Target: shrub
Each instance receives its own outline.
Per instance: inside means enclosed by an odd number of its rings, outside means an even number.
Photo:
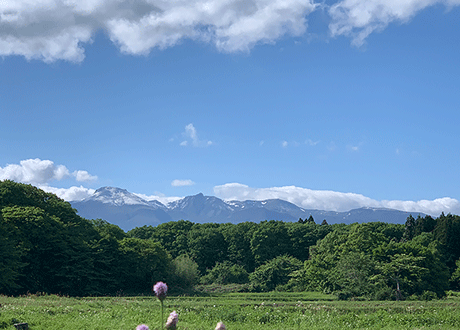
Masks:
[[[199,276],[198,266],[196,262],[191,259],[188,255],[184,254],[179,256],[173,260],[173,267],[174,273],[173,278],[173,282],[176,288],[179,288],[183,290],[186,290],[190,288],[198,282]]]
[[[287,284],[290,278],[290,274],[298,270],[302,267],[303,263],[299,260],[291,256],[284,255],[277,257],[258,267],[250,276],[251,291],[273,291],[277,286],[281,286]]]
[[[212,283],[224,285],[233,283],[238,284],[243,284],[248,282],[249,278],[249,274],[241,265],[233,264],[227,261],[220,263],[216,263],[215,267],[202,277],[201,283],[204,284],[212,284]]]

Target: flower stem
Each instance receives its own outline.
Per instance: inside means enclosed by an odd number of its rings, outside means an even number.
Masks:
[[[163,330],[163,300],[160,300],[161,306],[161,322],[160,329]]]

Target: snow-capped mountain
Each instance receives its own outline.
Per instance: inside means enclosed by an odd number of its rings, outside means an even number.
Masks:
[[[325,219],[329,224],[379,221],[393,223],[404,223],[410,213],[391,209],[363,208],[351,210],[347,212],[339,212],[303,209],[289,202],[278,199],[271,199],[263,201],[224,201],[216,197],[199,194],[178,200],[165,205],[156,200],[148,201],[123,189],[112,187],[104,187],[97,190],[91,197],[81,201],[71,203],[80,216],[89,219],[103,219],[117,225],[126,230],[146,225],[155,226],[165,222],[183,219],[198,223],[204,223],[208,222],[223,223],[227,222],[236,223],[247,221],[257,222],[267,220],[296,221],[300,218],[305,219],[312,215],[316,223],[320,223]]]

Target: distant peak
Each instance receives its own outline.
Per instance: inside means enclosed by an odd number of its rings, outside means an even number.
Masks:
[[[142,204],[147,205],[149,203],[141,198],[129,192],[125,189],[115,187],[105,186],[97,189],[91,199],[96,200],[101,202],[116,205],[131,204]]]
[[[125,189],[114,187],[109,186],[105,186],[100,188],[95,191],[95,194],[108,193],[124,193],[129,194],[129,192]]]

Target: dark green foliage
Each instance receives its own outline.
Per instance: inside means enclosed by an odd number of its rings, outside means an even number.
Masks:
[[[271,220],[272,221],[264,221],[259,224],[257,229],[255,230],[251,240],[251,250],[254,256],[255,261],[258,266],[278,256],[289,253],[289,250],[291,246],[286,226],[284,222]]]
[[[256,223],[248,222],[236,224],[225,224],[221,225],[222,233],[227,243],[227,260],[233,264],[241,265],[247,272],[252,272],[255,268],[255,263],[253,254],[251,250],[251,240],[254,232],[258,226]]]
[[[434,233],[434,237],[441,245],[440,249],[442,253],[444,261],[449,268],[452,273],[455,268],[455,263],[460,257],[460,216],[448,214],[447,216],[443,214],[437,219],[436,227],[433,232]]]
[[[167,274],[172,267],[172,261],[170,256],[159,243],[152,240],[144,240],[136,238],[125,238],[119,242],[123,265],[123,286],[135,292],[149,291],[157,281],[168,282]]]
[[[189,241],[188,241],[190,252],[190,256],[197,262],[200,273],[204,275],[207,269],[211,269],[218,262],[224,261],[227,255],[227,243],[225,240],[224,236],[220,230],[218,225],[214,224],[204,224],[199,226],[195,226],[188,234]]]
[[[174,258],[178,257],[179,255],[189,253],[188,238],[188,232],[194,227],[199,226],[192,222],[183,220],[178,221],[173,221],[161,224],[156,227],[146,226],[135,228],[128,232],[128,236],[143,239],[152,239],[158,241],[171,255]]]
[[[201,282],[204,284],[211,284],[213,283],[225,285],[234,283],[239,284],[247,283],[249,279],[249,274],[242,266],[225,261],[221,263],[217,263],[214,268],[208,271],[208,273],[204,276],[202,278]]]
[[[0,181],[0,293],[10,293],[43,292],[76,295],[101,294],[115,294],[119,291],[149,290],[150,285],[158,278],[164,279],[170,268],[170,257],[160,244],[155,242],[125,238],[126,234],[118,227],[102,220],[89,221],[78,216],[68,203],[55,196],[30,185],[21,184],[10,181]]]
[[[25,266],[21,261],[21,249],[17,246],[18,244],[17,240],[13,237],[14,231],[14,226],[3,221],[2,215],[0,212],[0,292],[10,293],[19,287],[16,283],[21,270]]]

